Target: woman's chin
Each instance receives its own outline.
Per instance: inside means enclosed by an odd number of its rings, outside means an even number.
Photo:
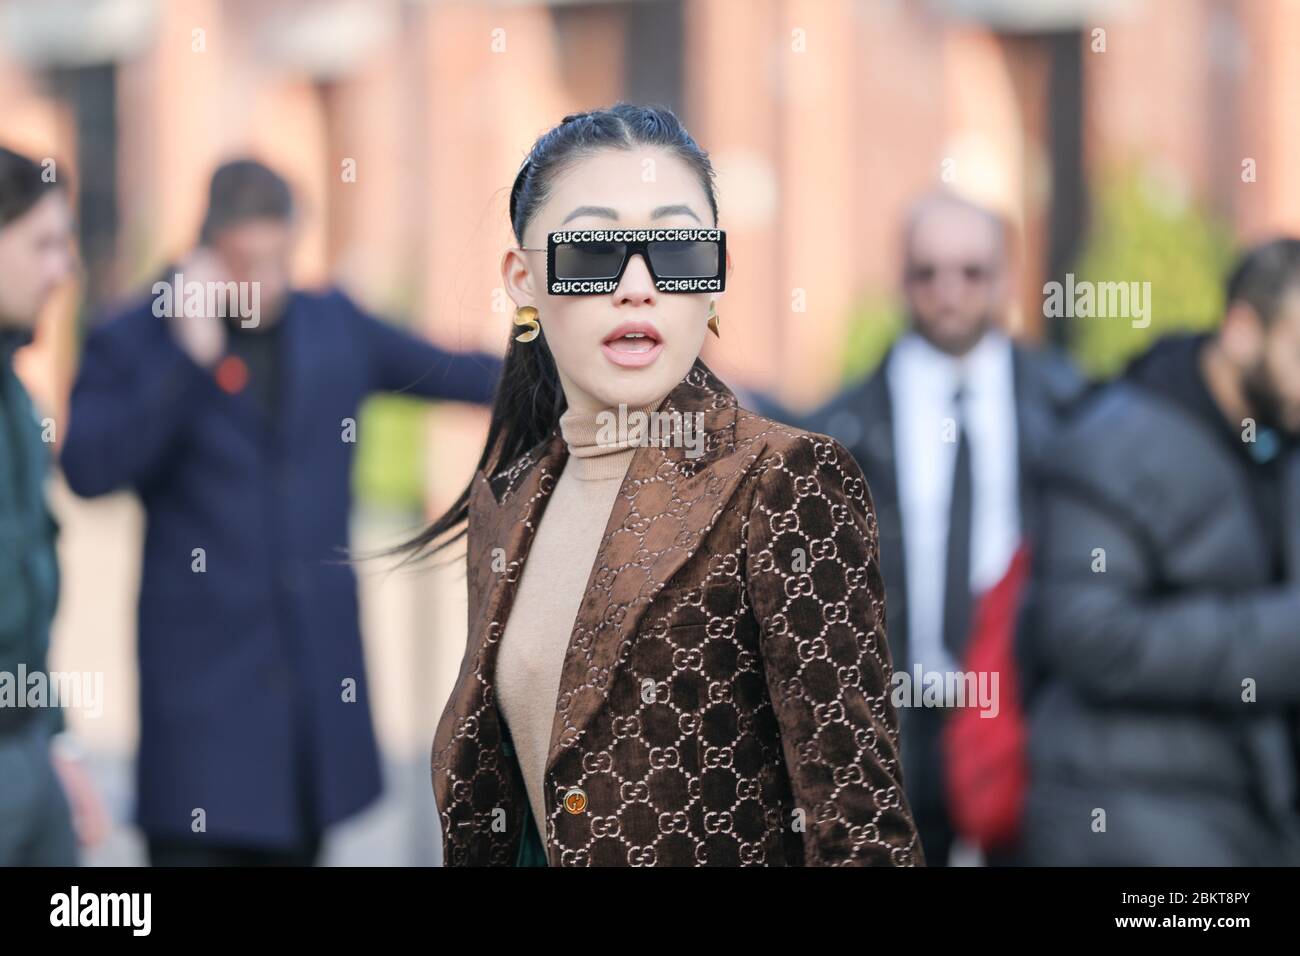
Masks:
[[[632,367],[621,367],[607,361],[603,355],[598,355],[587,361],[587,383],[575,376],[575,383],[589,396],[605,408],[617,408],[620,404],[632,409],[655,405],[685,378],[694,363],[695,356],[685,356],[660,348],[658,356],[650,365]],[[599,376],[591,376],[590,371],[600,369]]]

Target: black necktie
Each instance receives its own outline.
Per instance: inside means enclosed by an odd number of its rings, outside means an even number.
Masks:
[[[971,451],[965,423],[965,387],[959,385],[954,396],[957,430],[957,451],[954,469],[947,546],[943,632],[944,643],[959,665],[968,634],[971,599],[970,584],[970,568],[973,496],[972,487]]]

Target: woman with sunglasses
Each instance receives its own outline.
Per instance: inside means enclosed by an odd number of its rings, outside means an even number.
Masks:
[[[622,105],[569,117],[537,141],[515,179],[508,208],[517,245],[502,256],[502,281],[518,308],[479,470],[451,509],[405,547],[411,554],[438,551],[467,532],[469,639],[462,666],[436,731],[431,764],[447,865],[916,865],[924,861],[900,779],[897,715],[889,697],[891,672],[874,511],[860,469],[841,444],[740,409],[732,393],[698,358],[706,334],[721,332],[715,306],[732,268],[717,216],[711,162],[670,111]]]

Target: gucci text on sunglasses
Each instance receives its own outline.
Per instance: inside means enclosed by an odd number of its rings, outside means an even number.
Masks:
[[[644,258],[658,291],[673,293],[722,292],[725,287],[725,232],[718,229],[668,228],[664,229],[608,229],[559,231],[548,234],[548,289],[551,294],[574,295],[609,293],[615,290],[631,257],[638,254]]]

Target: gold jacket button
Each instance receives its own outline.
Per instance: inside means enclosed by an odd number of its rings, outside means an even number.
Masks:
[[[563,804],[566,810],[572,814],[580,814],[584,812],[587,806],[587,796],[584,790],[577,787],[573,787],[566,791],[563,800]]]

